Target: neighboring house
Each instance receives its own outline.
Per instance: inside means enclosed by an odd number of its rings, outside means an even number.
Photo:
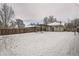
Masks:
[[[35,27],[39,28],[39,31],[47,31],[48,30],[48,26],[44,24],[40,24]]]
[[[35,30],[40,31],[51,31],[60,32],[64,31],[65,27],[65,23],[59,22],[52,22],[54,23],[50,23],[46,25],[45,24],[41,24],[34,26],[31,25],[29,26],[26,27],[30,27]]]
[[[60,31],[58,32],[64,31],[65,27],[65,25],[64,27],[65,23],[59,22],[55,22],[47,24],[48,26],[48,31]]]

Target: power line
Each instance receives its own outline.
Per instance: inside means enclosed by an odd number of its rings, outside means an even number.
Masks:
[[[78,8],[79,6],[77,3],[74,3]]]

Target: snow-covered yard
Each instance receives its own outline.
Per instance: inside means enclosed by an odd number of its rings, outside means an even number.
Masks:
[[[74,34],[73,32],[46,32],[40,33],[42,32],[38,32],[34,33],[28,33],[20,34],[8,35],[0,36],[0,55],[25,55],[29,56],[30,55],[35,56],[33,55],[38,56],[44,56],[42,55],[47,56],[54,56],[55,54],[55,56],[59,55],[57,56],[64,55],[69,55],[67,56],[74,55],[79,55],[79,34],[75,35]]]

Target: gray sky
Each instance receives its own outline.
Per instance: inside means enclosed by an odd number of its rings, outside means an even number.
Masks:
[[[31,20],[40,21],[41,20],[46,16],[53,16],[57,18],[57,20],[68,21],[68,17],[70,19],[79,18],[79,7],[72,3],[17,3],[13,4],[14,3],[10,4],[13,8],[15,12],[16,18],[20,18],[24,20],[24,21],[28,21],[29,22]]]

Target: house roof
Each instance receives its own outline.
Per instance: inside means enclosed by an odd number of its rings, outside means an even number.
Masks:
[[[46,24],[50,26],[54,26],[63,25],[63,27],[65,23],[60,22],[62,23],[58,22],[54,22],[52,23]]]
[[[28,25],[26,26],[24,27],[34,27],[36,26]]]

